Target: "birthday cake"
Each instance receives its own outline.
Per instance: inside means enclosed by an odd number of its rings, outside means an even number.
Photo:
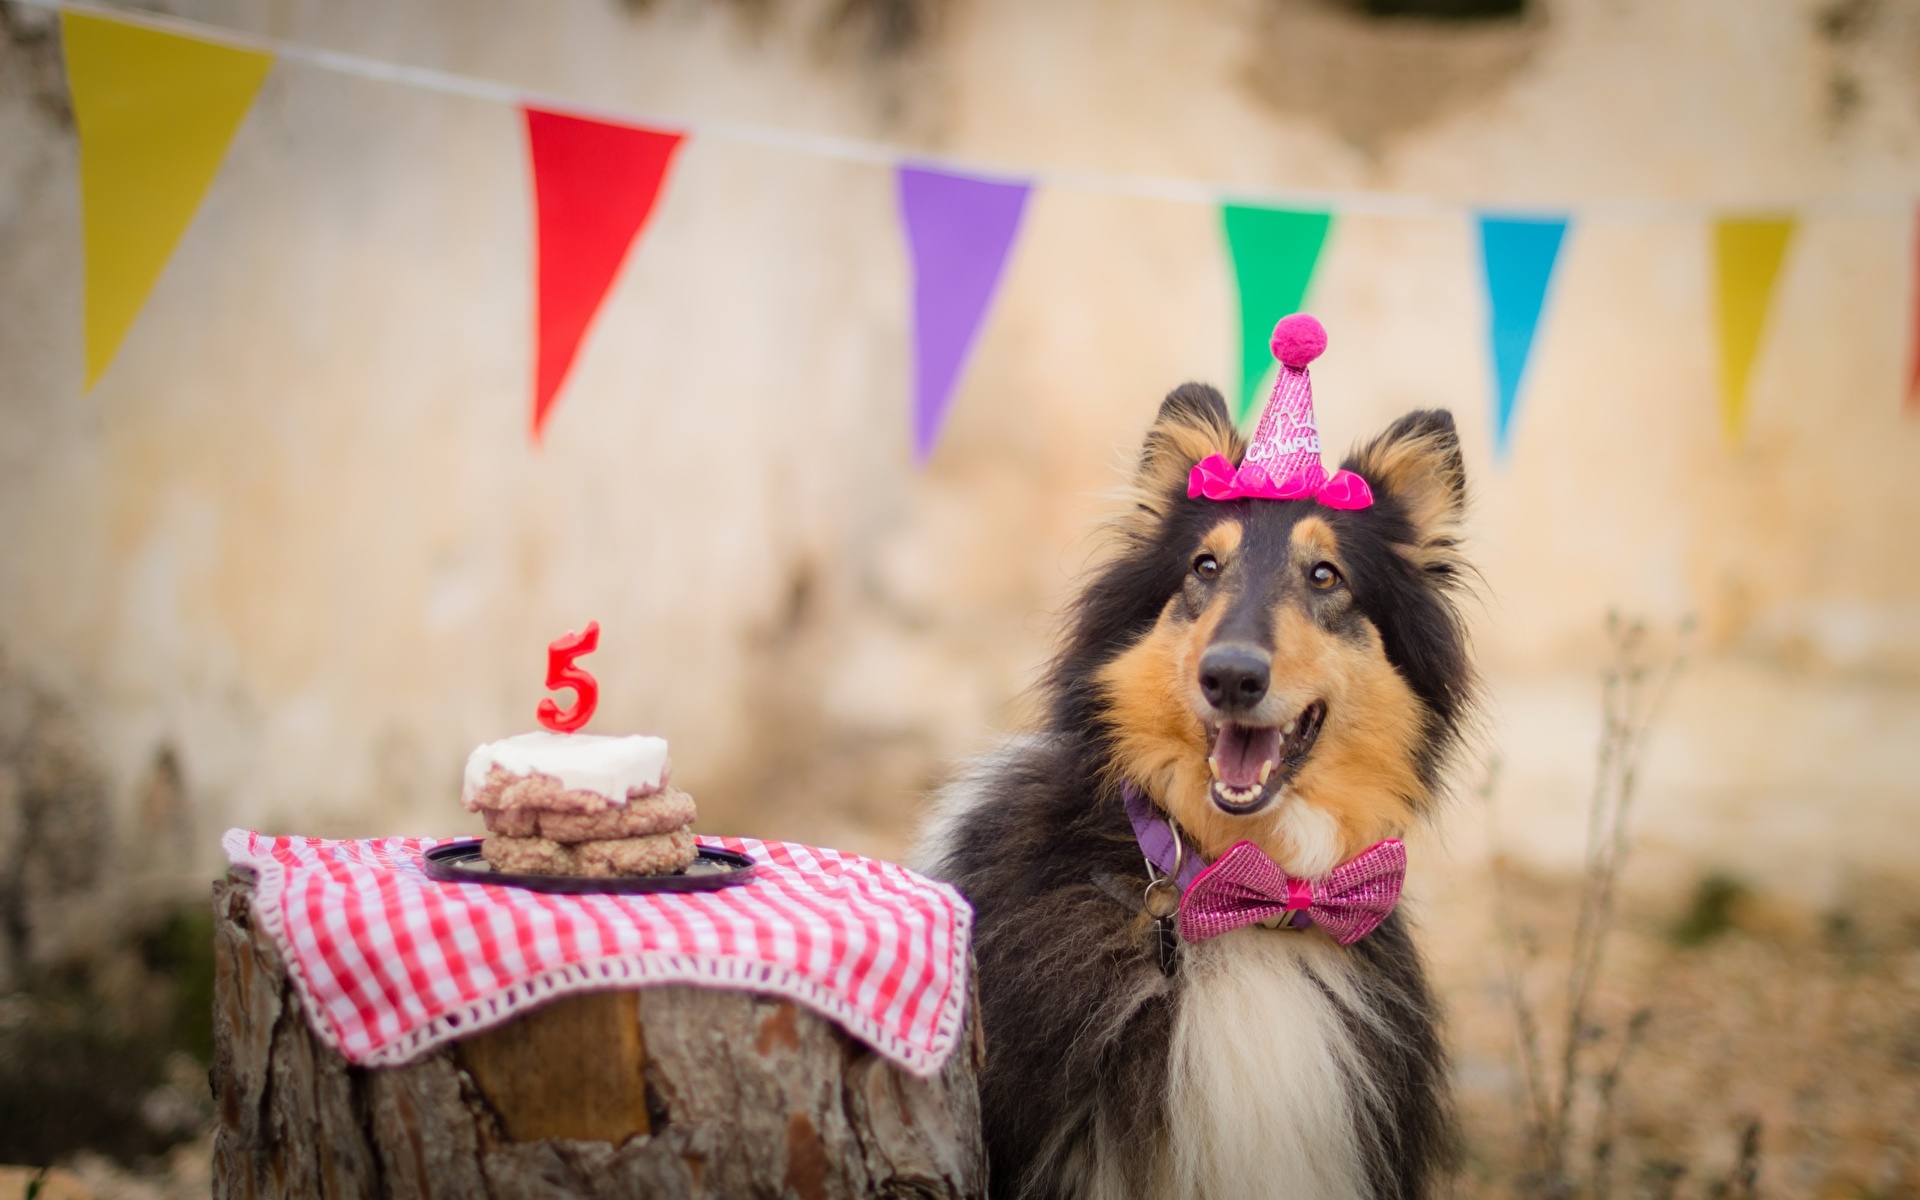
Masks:
[[[500,872],[604,877],[678,872],[694,861],[698,850],[691,826],[697,812],[691,796],[669,786],[670,764],[666,740],[647,736],[610,737],[570,733],[528,733],[479,746],[469,758],[464,776],[463,806],[482,815],[489,834],[481,848],[485,860]]]

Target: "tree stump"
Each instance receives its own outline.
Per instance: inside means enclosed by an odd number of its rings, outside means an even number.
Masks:
[[[939,1077],[923,1080],[897,1068],[826,1020],[782,998],[672,985],[570,996],[397,1068],[356,1068],[314,1035],[274,946],[253,920],[251,876],[240,869],[214,886],[216,960],[214,1197],[218,1198],[458,1197],[479,1200],[576,1197],[875,1197],[983,1197],[985,1173],[975,1076],[984,1055],[975,1002],[969,1004],[969,1034]]]

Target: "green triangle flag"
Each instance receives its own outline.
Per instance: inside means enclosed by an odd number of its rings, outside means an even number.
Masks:
[[[1776,278],[1796,223],[1788,217],[1741,217],[1719,219],[1715,224],[1715,268],[1719,335],[1720,339],[1723,429],[1729,441],[1738,443],[1745,423],[1747,382],[1763,330]]]
[[[1255,405],[1261,383],[1274,362],[1269,339],[1278,320],[1301,309],[1331,223],[1331,213],[1225,204],[1220,210],[1234,267],[1240,303],[1241,347],[1241,376],[1236,408],[1236,416],[1243,421]]]
[[[270,54],[236,49],[68,10],[62,14],[62,31],[69,87],[78,130],[85,266],[86,383],[90,388],[110,363],[205,194],[274,60]]]

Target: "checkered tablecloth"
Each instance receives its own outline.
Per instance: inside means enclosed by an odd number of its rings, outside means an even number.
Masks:
[[[347,841],[272,836],[234,829],[222,840],[231,862],[256,872],[255,915],[286,963],[316,1032],[354,1064],[389,1066],[408,1062],[443,1042],[498,1024],[547,999],[572,992],[673,982],[775,994],[806,1005],[916,1075],[938,1073],[962,1033],[971,909],[952,888],[894,864],[799,844],[707,837],[701,841],[750,855],[758,866],[751,883],[710,892],[644,895],[553,895],[496,885],[435,882],[423,871],[423,854],[441,840],[400,838]]]

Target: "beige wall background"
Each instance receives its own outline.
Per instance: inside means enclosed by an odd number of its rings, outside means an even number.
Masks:
[[[515,110],[281,63],[275,68],[199,213],[109,372],[83,391],[77,153],[48,15],[9,5],[0,49],[0,726],[16,809],[55,762],[101,807],[92,837],[147,888],[200,887],[225,826],[332,835],[463,832],[458,770],[472,744],[533,727],[547,640],[594,617],[602,622],[600,730],[663,733],[709,827],[901,854],[925,792],[960,758],[1015,725],[1123,463],[1166,389],[1191,377],[1231,385],[1236,353],[1232,279],[1211,208],[1061,188],[1039,190],[940,447],[924,471],[908,455],[907,272],[886,171],[695,135],[586,342],[541,450],[529,446],[532,192]],[[1701,214],[1608,211],[1569,233],[1507,461],[1493,460],[1478,252],[1467,217],[1337,217],[1310,300],[1333,339],[1315,374],[1324,440],[1342,447],[1414,406],[1449,406],[1462,424],[1476,496],[1472,551],[1486,578],[1473,618],[1490,692],[1483,751],[1502,761],[1491,809],[1463,800],[1430,857],[1470,868],[1493,840],[1547,870],[1578,861],[1610,607],[1701,630],[1642,777],[1642,862],[1784,880],[1819,897],[1907,866],[1920,821],[1920,422],[1900,407],[1913,315],[1913,196],[1920,191],[1920,5],[1906,0],[1537,0],[1525,20],[1482,27],[1379,21],[1333,0],[816,0],[337,3],[180,0],[166,11],[237,30],[483,77],[594,107],[860,136],[1011,166],[1184,176],[1242,189],[1367,188],[1511,206],[1641,200],[1763,210],[1808,197],[1865,197],[1804,221],[1781,276],[1741,446],[1720,438],[1708,228]]]

